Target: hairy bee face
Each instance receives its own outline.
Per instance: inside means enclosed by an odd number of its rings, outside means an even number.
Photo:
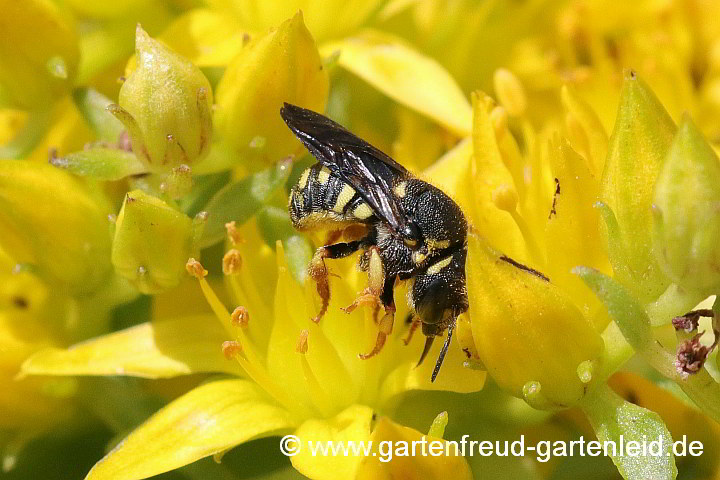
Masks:
[[[429,264],[431,260],[436,258],[447,250],[465,244],[467,233],[467,223],[462,212],[456,203],[441,190],[419,179],[412,179],[400,183],[393,189],[394,193],[400,197],[400,202],[410,219],[410,224],[414,226],[416,236],[405,242],[412,251],[412,262],[417,267]]]
[[[280,112],[287,124],[319,162],[304,173],[290,194],[289,209],[293,225],[300,230],[323,227],[336,228],[358,223],[362,224],[367,232],[365,237],[345,243],[334,243],[318,248],[308,271],[317,284],[317,290],[323,302],[320,314],[312,320],[318,321],[328,307],[330,291],[324,259],[345,257],[358,250],[365,250],[360,260],[361,269],[368,271],[370,286],[346,311],[350,310],[369,295],[376,296],[385,308],[385,316],[380,322],[376,344],[372,351],[360,358],[369,358],[379,352],[392,328],[395,309],[393,290],[397,279],[413,282],[408,294],[408,302],[422,323],[422,330],[427,338],[420,362],[427,355],[434,338],[449,331],[431,378],[435,379],[450,343],[457,316],[469,309],[465,283],[466,240],[468,225],[458,205],[441,190],[415,177],[397,162],[327,118],[314,112],[286,104]],[[375,260],[379,254],[381,266]]]

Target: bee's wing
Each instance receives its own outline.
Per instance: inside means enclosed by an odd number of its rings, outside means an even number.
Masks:
[[[387,155],[321,114],[293,105],[285,103],[280,112],[283,119],[293,132],[316,158],[336,175],[356,189],[377,215],[397,231],[407,222],[406,217],[392,192],[393,179],[404,178],[410,175],[406,169]]]

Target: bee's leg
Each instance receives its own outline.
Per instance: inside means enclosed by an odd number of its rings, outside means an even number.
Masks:
[[[375,307],[381,302],[381,296],[384,290],[385,276],[381,258],[377,247],[372,247],[368,249],[369,258],[368,265],[368,287],[364,289],[362,293],[348,306],[342,309],[348,314],[355,310],[358,306],[367,305]]]
[[[393,291],[396,277],[385,278],[382,294],[380,298],[385,310],[385,314],[378,324],[378,332],[375,345],[369,353],[365,354],[360,354],[359,358],[365,360],[377,355],[382,349],[386,341],[387,337],[391,334],[394,322],[394,315],[396,310],[393,297]]]
[[[335,244],[336,243],[340,240],[343,235],[343,230],[332,230],[327,233],[327,235],[325,241],[325,245]]]
[[[410,327],[407,336],[403,341],[405,346],[409,345],[409,344],[415,332],[422,322],[421,322],[420,318],[415,316],[412,313],[408,315],[408,322],[405,323],[410,323]]]
[[[322,305],[319,314],[311,319],[317,323],[326,312],[329,304],[330,295],[330,291],[328,278],[329,274],[324,262],[325,258],[333,259],[342,258],[350,255],[359,249],[363,245],[363,240],[352,241],[352,242],[329,245],[324,246],[317,249],[310,263],[308,271],[309,275],[316,283],[317,291],[322,301]]]

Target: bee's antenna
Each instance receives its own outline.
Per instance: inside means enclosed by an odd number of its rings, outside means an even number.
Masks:
[[[429,352],[433,343],[435,337],[433,336],[427,336],[426,339],[423,351],[419,360],[416,366],[416,368],[422,363]]]
[[[448,327],[448,335],[446,339],[442,348],[431,377],[431,382],[434,382],[436,378],[441,367],[448,349],[451,342],[452,335],[455,327],[455,322],[453,321]]]

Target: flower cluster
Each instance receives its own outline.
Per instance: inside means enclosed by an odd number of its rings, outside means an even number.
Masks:
[[[485,478],[580,478],[591,474],[632,479],[715,478],[720,470],[720,377],[717,352],[720,335],[720,247],[720,52],[719,5],[698,0],[633,2],[589,0],[514,2],[367,0],[335,1],[101,1],[0,0],[0,341],[0,469],[16,478],[142,479],[165,473],[170,478]],[[372,307],[343,311],[369,283],[355,256],[329,262],[331,298],[321,322],[312,321],[322,303],[307,269],[314,252],[334,233],[294,231],[286,209],[289,190],[313,160],[281,120],[284,101],[326,114],[454,198],[469,222],[466,272],[469,310],[460,316],[441,374],[431,383],[432,361],[416,365],[424,346],[410,322],[397,321],[379,355],[363,360],[382,328]],[[467,434],[478,440],[570,440],[582,435],[613,441],[663,438],[666,455],[597,459],[428,456],[317,456],[306,450],[289,459],[279,455],[278,439],[288,433],[306,442],[373,441],[458,440]],[[704,443],[703,457],[674,458],[670,440],[684,436]],[[404,283],[396,291],[398,320],[408,317]],[[50,474],[42,467],[53,462],[63,466]]]

